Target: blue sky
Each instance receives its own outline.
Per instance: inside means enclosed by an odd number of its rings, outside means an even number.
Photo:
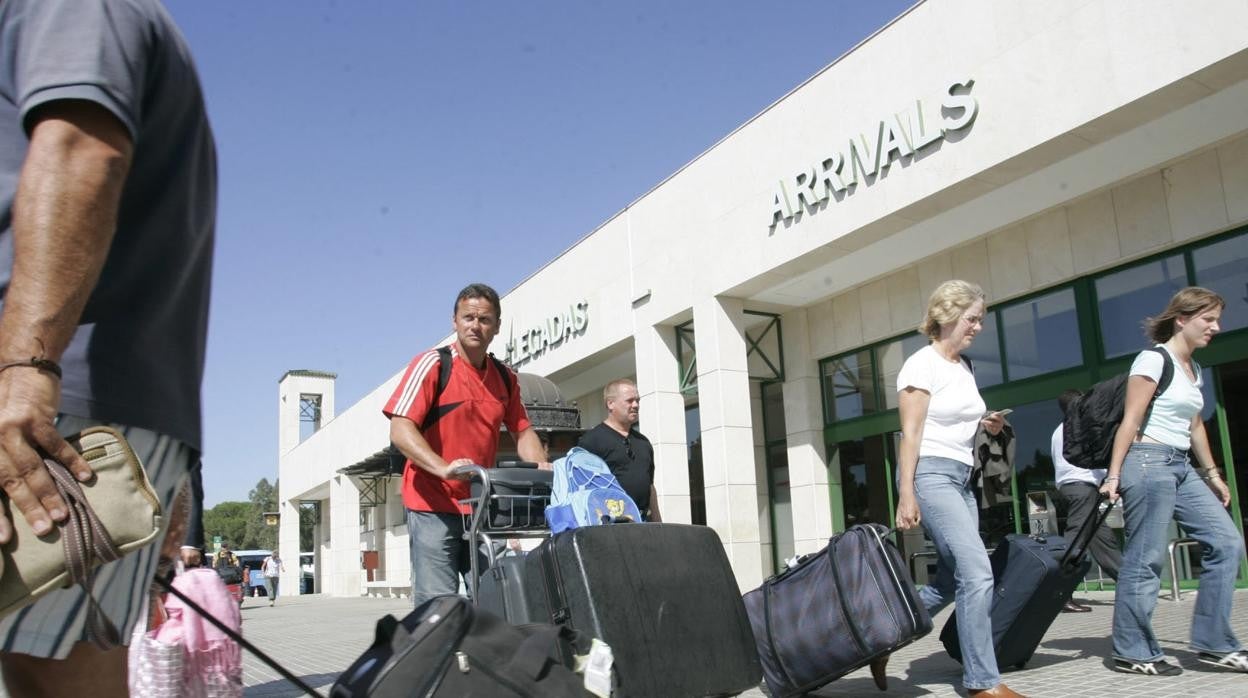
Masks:
[[[450,331],[451,300],[464,284],[482,280],[504,293],[618,211],[910,6],[910,0],[798,0],[782,4],[737,1],[530,1],[165,0],[196,54],[218,145],[221,175],[215,273],[204,397],[206,505],[244,499],[260,477],[277,477],[277,380],[289,368],[335,371],[337,411],[345,410]]]

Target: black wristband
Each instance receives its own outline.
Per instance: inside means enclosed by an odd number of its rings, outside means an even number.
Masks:
[[[28,360],[24,360],[0,363],[0,371],[15,367],[30,367],[51,373],[59,379],[62,378],[62,370],[58,363],[49,359],[37,357],[32,357]]]

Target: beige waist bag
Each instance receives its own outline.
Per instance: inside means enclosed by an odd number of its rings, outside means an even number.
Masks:
[[[66,439],[82,455],[96,475],[89,482],[79,483],[67,468],[50,460],[44,460],[59,492],[69,507],[69,517],[46,535],[37,537],[20,511],[13,510],[8,497],[0,493],[0,502],[13,528],[13,537],[0,550],[0,617],[6,616],[50,591],[82,583],[90,599],[88,634],[99,646],[115,646],[117,632],[109,620],[100,613],[90,592],[95,568],[155,541],[163,528],[161,505],[138,458],[119,431],[98,425]]]

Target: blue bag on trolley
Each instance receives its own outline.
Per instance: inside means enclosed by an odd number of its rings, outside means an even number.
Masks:
[[[623,489],[605,462],[599,457],[580,447],[573,447],[566,456],[553,462],[554,475],[550,503],[546,510],[546,519],[552,534],[580,527],[628,521],[641,522],[642,518],[636,504]]]

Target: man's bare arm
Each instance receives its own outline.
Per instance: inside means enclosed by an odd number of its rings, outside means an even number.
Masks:
[[[449,463],[433,450],[429,445],[414,422],[408,418],[395,415],[390,419],[390,437],[393,444],[410,460],[418,467],[442,479],[452,479],[452,472],[457,466],[472,464],[468,459],[460,459]]]
[[[115,231],[119,203],[133,153],[129,132],[109,111],[91,102],[66,100],[42,106],[30,118],[30,145],[22,169],[13,206],[14,264],[0,319],[0,363],[39,357],[58,361],[75,332],[85,304],[98,280]],[[37,533],[51,529],[51,520],[63,520],[66,509],[43,465],[41,451],[64,463],[82,480],[92,476],[86,463],[58,434],[53,423],[60,404],[60,381],[48,371],[21,366],[0,371],[0,484]],[[0,543],[11,538],[11,523],[0,514]]]

